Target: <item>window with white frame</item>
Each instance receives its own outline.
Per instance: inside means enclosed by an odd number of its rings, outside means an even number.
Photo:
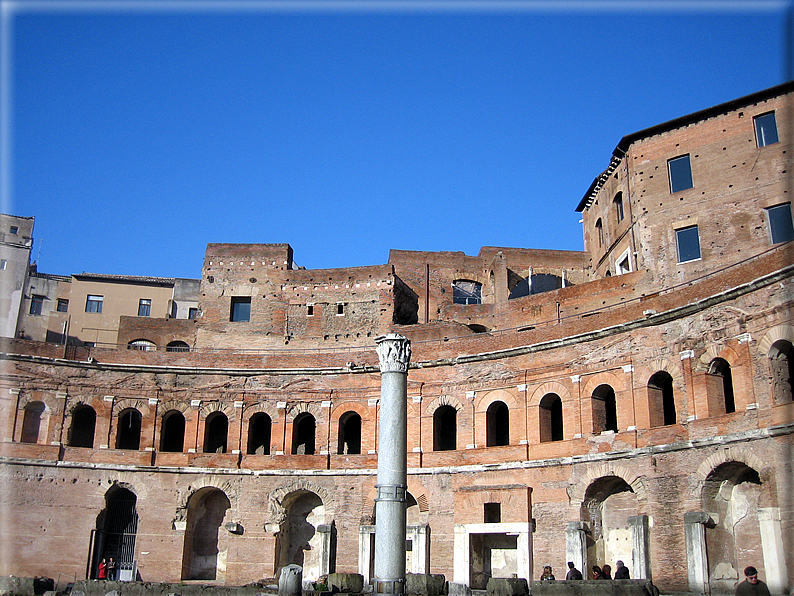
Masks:
[[[693,188],[693,183],[690,159],[688,154],[668,160],[668,167],[670,189],[671,193],[674,193]]]
[[[616,268],[617,274],[624,274],[632,272],[630,258],[630,249],[626,249],[619,257],[616,264]]]
[[[151,306],[152,302],[151,299],[140,299],[139,302],[138,312],[138,316],[143,317],[149,317],[151,312]]]
[[[103,303],[103,296],[99,295],[87,295],[86,305],[85,312],[90,313],[102,313]]]

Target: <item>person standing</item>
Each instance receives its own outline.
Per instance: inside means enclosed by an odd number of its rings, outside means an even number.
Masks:
[[[117,574],[117,565],[113,557],[110,557],[107,564],[107,577],[110,581],[114,581],[118,578],[116,576]]]
[[[604,580],[605,579],[613,580],[612,579],[611,570],[611,566],[607,564],[606,564],[602,567],[602,571],[605,576]]]
[[[107,564],[105,559],[103,558],[100,563],[98,567],[97,576],[98,579],[103,580],[107,578]]]
[[[618,560],[616,563],[616,569],[614,577],[615,580],[624,579],[630,579],[630,575],[629,570],[624,564],[622,560]]]
[[[583,576],[581,572],[575,567],[574,563],[569,561],[567,564],[569,569],[566,575],[565,579],[569,581],[574,580],[572,581],[582,580]]]
[[[603,571],[601,567],[595,564],[592,568],[593,580],[602,580],[609,579]]]
[[[756,568],[752,566],[747,566],[744,571],[746,578],[743,582],[739,583],[736,589],[735,596],[770,596],[770,592],[765,582],[758,579],[758,573]]]

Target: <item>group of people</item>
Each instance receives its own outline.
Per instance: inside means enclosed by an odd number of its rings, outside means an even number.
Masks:
[[[597,565],[592,567],[593,579],[599,580],[604,579],[612,580],[611,568],[608,564],[601,567]],[[573,562],[568,562],[568,571],[565,578],[566,581],[576,581],[584,579],[582,572],[577,569]],[[624,565],[623,561],[619,560],[616,563],[616,569],[614,579],[630,579],[629,569]],[[540,579],[541,581],[548,580],[555,580],[552,567],[547,565],[543,569],[543,573]]]
[[[112,581],[116,580],[117,564],[111,556],[107,561],[103,558],[100,563],[98,567],[97,576],[98,579],[106,579]]]

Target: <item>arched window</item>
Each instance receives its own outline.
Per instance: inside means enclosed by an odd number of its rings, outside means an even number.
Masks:
[[[339,419],[338,438],[338,445],[337,454],[361,454],[361,425],[362,423],[360,415],[353,411],[344,413]]]
[[[190,349],[189,345],[183,341],[173,341],[168,343],[166,347],[166,352],[188,352]]]
[[[673,379],[666,371],[659,371],[650,378],[648,384],[648,391],[650,422],[651,427],[676,424],[677,420],[675,403],[673,391]]]
[[[615,212],[616,218],[616,222],[619,223],[624,219],[623,194],[620,190],[615,196],[613,200],[613,204]]]
[[[148,340],[144,339],[138,339],[129,342],[127,347],[132,350],[149,351],[156,350],[156,344]]]
[[[93,448],[94,442],[94,436],[96,421],[96,413],[92,407],[85,405],[79,405],[72,411],[72,421],[69,434],[69,446],[76,447],[84,447]]]
[[[457,450],[456,442],[457,410],[453,407],[449,405],[443,405],[435,410],[433,417],[433,451]]]
[[[160,450],[164,452],[182,452],[184,448],[185,424],[185,417],[179,410],[171,410],[164,415],[162,421]]]
[[[617,432],[618,429],[615,393],[612,387],[606,384],[602,384],[597,387],[593,393],[591,402],[592,406],[593,432],[598,433],[606,431],[612,431]]]
[[[203,450],[206,453],[226,453],[227,449],[228,419],[223,412],[217,411],[208,416],[205,423],[204,443]]]
[[[509,445],[509,410],[506,404],[500,401],[494,401],[488,408],[486,414],[486,446],[500,446]]]
[[[35,401],[25,404],[20,441],[24,443],[37,443],[38,441],[42,415],[45,410],[45,404],[40,401]]]
[[[794,400],[794,350],[791,342],[782,339],[773,343],[769,351],[768,355],[770,362],[773,392],[775,403],[787,403]]]
[[[540,437],[541,442],[561,441],[564,437],[563,430],[563,415],[561,398],[557,394],[549,393],[542,398],[539,405],[539,415]]]
[[[596,235],[598,244],[598,247],[602,247],[604,245],[605,241],[603,228],[603,224],[601,218],[598,218],[595,224]]]
[[[731,413],[735,412],[735,403],[731,369],[730,364],[725,360],[721,358],[716,358],[710,363],[707,375],[707,390],[710,400],[716,412],[718,407],[726,413]]]
[[[270,445],[272,421],[269,415],[263,412],[259,412],[250,417],[248,429],[248,439],[247,454],[270,455]]]
[[[292,455],[313,455],[315,451],[315,439],[316,425],[315,418],[310,414],[304,412],[294,419],[293,426]]]
[[[138,450],[140,446],[141,426],[142,418],[140,413],[137,409],[131,408],[121,412],[118,418],[118,425],[116,437],[116,449],[131,450]]]
[[[482,284],[478,282],[470,280],[453,280],[453,304],[481,304],[482,300]]]

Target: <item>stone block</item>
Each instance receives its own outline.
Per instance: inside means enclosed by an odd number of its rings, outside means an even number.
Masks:
[[[639,579],[637,580],[595,580],[573,581],[531,581],[531,596],[658,596],[658,591],[650,580]]]
[[[327,578],[327,585],[329,590],[334,593],[359,593],[363,590],[364,580],[363,575],[356,573],[330,573]]]
[[[408,573],[406,576],[405,593],[410,595],[433,596],[441,595],[446,593],[446,577],[442,574],[414,574]]]
[[[522,578],[490,578],[487,583],[486,588],[487,596],[528,596],[529,592],[529,586],[526,579]]]

